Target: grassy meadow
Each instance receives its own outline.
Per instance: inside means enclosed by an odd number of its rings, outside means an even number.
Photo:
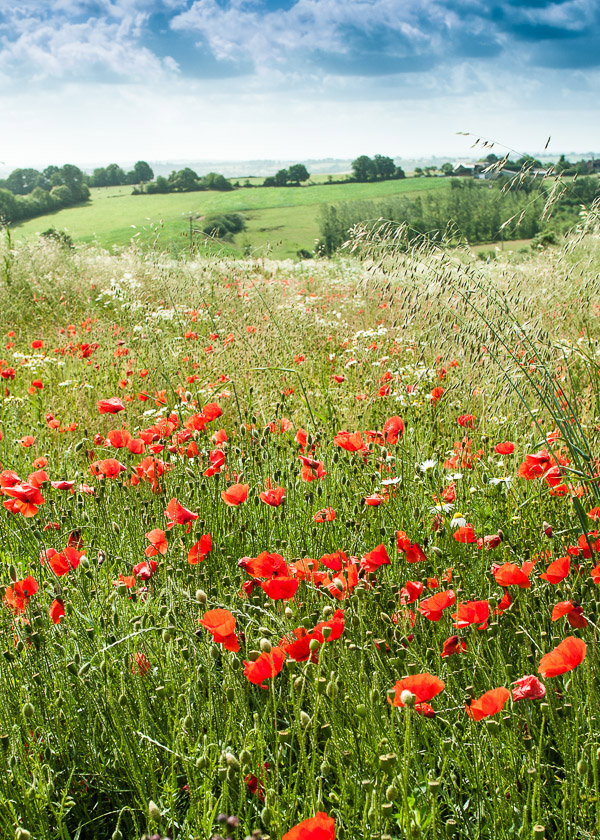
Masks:
[[[591,840],[600,830],[599,584],[600,236],[593,211],[561,250],[482,264],[468,251],[404,242],[384,229],[360,236],[344,259],[298,262],[220,257],[173,260],[169,253],[128,248],[116,254],[88,244],[71,249],[18,234],[51,224],[48,218],[17,229],[0,247],[0,281],[3,297],[0,421],[1,569],[0,836],[20,840],[135,840],[144,835],[175,840],[359,840]],[[319,194],[315,189],[137,198],[114,191],[96,192],[91,206],[56,217],[75,236],[112,244],[128,217],[141,229],[146,218],[168,217],[174,237],[180,213],[220,208],[267,214],[264,228],[306,207],[269,206]]]
[[[91,200],[88,204],[69,208],[14,225],[12,229],[15,240],[30,240],[38,233],[52,227],[66,231],[77,241],[95,243],[107,249],[126,246],[133,240],[143,246],[153,245],[174,254],[184,251],[189,244],[189,216],[200,217],[210,213],[241,212],[246,219],[247,229],[236,237],[233,243],[215,243],[209,246],[209,250],[237,256],[248,250],[255,255],[271,255],[278,258],[296,258],[298,250],[313,251],[318,232],[318,211],[321,204],[350,200],[388,197],[407,193],[416,194],[447,188],[448,182],[440,178],[365,183],[247,189],[242,188],[231,192],[214,191],[133,196],[130,186],[91,188]],[[203,237],[200,233],[196,239],[198,248],[206,250]]]

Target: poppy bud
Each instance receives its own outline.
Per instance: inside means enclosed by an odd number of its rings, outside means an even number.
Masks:
[[[272,820],[273,815],[272,811],[270,807],[267,806],[262,809],[261,814],[261,819],[264,824],[268,827]]]
[[[311,724],[311,718],[306,712],[302,711],[300,713],[300,724],[303,729],[307,729]]]
[[[32,704],[28,702],[23,705],[22,711],[23,717],[27,720],[31,720],[35,714],[35,710]]]
[[[271,652],[272,647],[271,643],[268,639],[264,638],[263,637],[260,641],[260,648],[262,652],[267,653],[267,654]]]
[[[15,833],[15,840],[31,840],[31,835],[29,831],[18,826]]]
[[[312,638],[309,644],[309,648],[312,653],[317,652],[320,646],[320,642],[316,639]]]
[[[111,836],[111,840],[123,840],[123,835],[121,831],[117,827]]]
[[[17,572],[15,566],[11,564],[9,567],[9,576],[14,584],[17,580]]]
[[[160,820],[161,814],[160,810],[156,804],[151,800],[148,803],[148,817],[151,822],[157,822]]]
[[[551,538],[553,535],[553,529],[551,525],[545,521],[544,520],[542,527],[543,533],[544,533],[546,537]]]

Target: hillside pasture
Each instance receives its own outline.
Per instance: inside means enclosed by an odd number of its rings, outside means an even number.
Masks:
[[[446,188],[447,181],[433,179],[409,179],[374,183],[262,188],[241,188],[232,192],[218,192],[212,191],[134,196],[130,187],[92,188],[90,202],[86,205],[70,208],[13,226],[12,231],[16,240],[30,240],[39,233],[52,227],[68,232],[78,242],[92,242],[110,250],[113,246],[124,247],[132,241],[144,247],[154,244],[160,249],[176,254],[186,249],[189,242],[189,216],[201,217],[210,213],[241,212],[249,217],[248,231],[236,237],[233,244],[214,243],[212,249],[231,254],[240,254],[246,249],[254,253],[267,253],[280,258],[294,258],[299,248],[311,252],[318,233],[318,207],[322,204],[350,200],[376,198],[408,193],[418,193]]]

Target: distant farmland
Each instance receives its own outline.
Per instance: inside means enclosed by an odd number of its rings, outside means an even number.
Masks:
[[[235,255],[250,251],[255,254],[269,253],[278,258],[296,257],[299,250],[312,251],[318,232],[319,205],[350,200],[378,198],[447,188],[449,181],[441,178],[396,180],[370,183],[336,184],[305,187],[241,188],[229,193],[211,191],[133,196],[130,186],[91,188],[91,201],[85,205],[66,209],[12,226],[15,239],[28,239],[50,228],[68,232],[75,241],[96,243],[110,250],[114,246],[126,246],[133,240],[145,246],[155,243],[160,248],[177,253],[189,246],[189,216],[196,218],[215,213],[240,213],[245,217],[246,230],[236,236],[233,242],[213,245]],[[196,246],[204,248],[202,235],[197,235]]]

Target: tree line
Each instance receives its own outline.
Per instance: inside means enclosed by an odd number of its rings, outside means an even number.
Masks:
[[[448,190],[416,197],[400,196],[377,201],[349,201],[334,205],[323,205],[320,212],[319,224],[320,234],[316,249],[318,254],[331,256],[347,241],[351,228],[358,223],[370,224],[382,219],[406,224],[415,237],[426,235],[437,241],[449,236],[451,240],[475,243],[495,242],[499,239],[530,239],[541,233],[563,233],[577,222],[582,204],[589,205],[599,193],[599,181],[591,176],[580,178],[568,185],[566,192],[555,204],[550,219],[542,220],[542,210],[548,197],[549,186],[538,179],[526,178],[518,190],[501,191],[507,180],[501,177],[494,182],[452,179]]]
[[[90,195],[84,174],[76,165],[66,164],[62,167],[48,166],[41,172],[34,169],[17,169],[10,174],[7,179],[0,181],[0,223],[10,223],[27,219],[87,201]]]

